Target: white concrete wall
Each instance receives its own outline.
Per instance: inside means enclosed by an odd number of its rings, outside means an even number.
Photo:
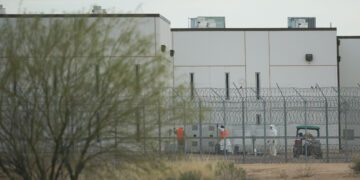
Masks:
[[[270,65],[275,66],[273,65],[300,66],[304,66],[327,65],[336,66],[336,31],[274,31],[270,33],[270,45],[271,49],[270,56]],[[313,54],[313,60],[310,64],[305,59],[305,54]]]
[[[161,18],[156,18],[156,35],[157,39],[156,40],[156,44],[158,44],[158,48],[162,47],[161,46],[161,45],[165,45],[166,47],[166,51],[168,54],[170,49],[171,51],[172,47],[172,34],[170,28],[170,23],[165,20]]]
[[[269,88],[269,75],[270,71],[269,66],[269,38],[268,36],[269,32],[265,31],[247,31],[246,34],[246,83],[248,87],[256,87],[256,80],[255,73],[258,72],[260,73],[260,88]]]
[[[337,87],[337,66],[286,66],[278,67],[274,67],[270,67],[271,73],[271,86],[276,88],[276,83],[281,87],[295,87],[306,88],[315,87],[317,83],[320,87]]]
[[[182,83],[189,84],[190,80],[190,73],[193,72],[195,79],[195,87],[200,88],[210,87],[217,88],[225,88],[225,73],[230,73],[229,79],[230,87],[234,83],[245,87],[245,59],[244,36],[244,32],[214,32],[202,31],[200,32],[173,32],[173,40],[175,52],[174,62],[175,70],[175,85],[178,85]]]
[[[308,88],[317,84],[323,87],[337,86],[337,82],[336,39],[336,31],[274,31],[276,32],[270,32],[270,77],[271,87],[276,87],[276,83],[278,83],[280,87],[303,87]],[[313,61],[309,62],[305,61],[305,54],[313,54]]]
[[[172,47],[172,41],[170,27],[170,22],[161,17],[147,16],[149,15],[139,16],[126,16],[106,15],[99,17],[80,15],[73,15],[75,16],[67,15],[62,16],[44,15],[31,15],[31,18],[27,15],[21,15],[9,17],[0,17],[0,25],[9,20],[11,23],[15,24],[16,20],[22,19],[31,20],[39,17],[44,25],[48,25],[49,22],[53,22],[56,20],[65,20],[69,22],[75,18],[83,18],[92,22],[99,18],[104,19],[104,26],[111,25],[109,35],[110,37],[116,39],[123,35],[123,32],[130,30],[133,32],[131,39],[128,44],[122,43],[118,50],[111,52],[109,48],[104,54],[106,56],[125,56],[120,59],[129,60],[136,64],[140,64],[140,70],[141,68],[141,64],[152,60],[156,56],[163,55],[169,59],[169,68],[170,77],[164,77],[168,82],[167,86],[172,87],[173,85],[173,79],[171,76],[173,73],[173,62],[170,58],[169,51]],[[149,44],[147,51],[133,51],[131,54],[123,53],[128,52],[128,48],[136,48],[139,42],[136,41],[140,38],[148,38]],[[160,50],[161,44],[165,44],[167,47],[167,52],[161,54]],[[84,54],[80,55],[84,57]]]
[[[244,32],[226,32],[218,31],[214,32],[206,31],[188,31],[184,32],[173,32],[174,49],[176,50],[175,62],[175,66],[234,66],[245,65],[244,40]]]
[[[173,60],[170,56],[170,50],[172,50],[173,49],[172,44],[173,46],[172,39],[172,35],[170,27],[170,22],[161,17],[156,17],[155,21],[156,25],[155,32],[156,30],[156,40],[155,45],[157,49],[156,53],[160,53],[168,59],[169,61],[168,65],[169,65],[167,69],[168,69],[169,76],[164,78],[168,78],[168,82],[167,86],[169,87],[173,87],[174,85],[174,80],[173,76],[174,72]],[[165,45],[167,47],[166,48],[165,52],[161,52],[161,45]],[[161,55],[160,54],[156,54],[159,55]]]
[[[155,50],[156,52],[155,45],[156,39],[158,38],[155,29],[156,24],[155,21],[160,17],[105,17],[100,17],[105,19],[104,25],[112,25],[111,30],[109,33],[110,37],[115,38],[119,37],[124,31],[124,29],[129,29],[130,27],[134,27],[133,31],[135,36],[135,33],[139,33],[141,37],[149,38],[150,42],[150,46],[147,52],[133,54],[132,56],[155,56]],[[96,20],[98,17],[74,16],[74,17],[70,16],[60,17],[53,17],[39,14],[38,17],[31,18],[27,17],[23,18],[22,16],[14,17],[6,18],[8,17],[0,17],[0,25],[9,20],[10,22],[15,24],[16,20],[21,19],[29,20],[33,20],[37,18],[41,18],[42,23],[46,26],[49,22],[53,22],[56,20],[61,20],[65,19],[70,21],[69,22],[75,18],[83,18],[87,19],[90,23]],[[118,54],[111,54],[114,55],[121,55],[121,51],[117,51]],[[107,54],[110,55],[110,50]],[[126,48],[124,44],[124,49]],[[132,37],[135,38],[137,37]],[[133,42],[135,41],[130,41]]]
[[[255,87],[256,83],[255,73],[260,72],[260,88],[276,87],[276,83],[281,87],[297,87],[308,88],[317,84],[323,87],[333,86],[337,87],[336,30],[292,31],[282,30],[268,31],[264,30],[260,31],[193,31],[189,30],[183,31],[174,31],[173,32],[173,38],[174,48],[176,52],[174,59],[175,73],[174,72],[175,84],[184,83],[189,85],[191,71],[195,76],[195,87],[225,88],[225,73],[230,71],[230,87],[234,87],[233,82],[238,86],[247,87]],[[309,62],[305,61],[305,54],[313,54],[313,61]]]
[[[360,64],[360,37],[355,37],[357,38],[339,38],[340,42],[339,51],[339,55],[341,56],[340,67],[340,85],[343,87],[353,87],[358,86],[358,83],[360,83],[360,70],[359,72]]]

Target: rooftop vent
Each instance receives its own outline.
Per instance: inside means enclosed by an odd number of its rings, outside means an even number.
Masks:
[[[225,17],[208,17],[201,16],[194,18],[190,18],[191,24],[190,23],[190,28],[225,28]]]
[[[288,28],[316,28],[316,18],[314,17],[288,17]]]
[[[103,7],[96,5],[94,5],[92,11],[93,14],[106,14],[106,10],[104,9],[101,8]]]
[[[6,11],[4,7],[2,6],[4,5],[0,5],[0,14],[6,14]]]

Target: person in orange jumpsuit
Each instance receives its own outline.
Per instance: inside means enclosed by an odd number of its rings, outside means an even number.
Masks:
[[[184,132],[184,128],[180,127],[178,128],[174,128],[174,132],[176,136],[177,141],[177,145],[178,149],[183,149],[183,147],[185,143]]]
[[[232,149],[230,139],[228,138],[229,134],[228,129],[226,129],[222,124],[219,128],[220,133],[219,131],[220,140],[219,143],[221,152],[222,150],[223,152],[225,148],[226,149],[227,152],[231,153],[233,152]],[[225,147],[225,143],[226,143],[226,147]]]

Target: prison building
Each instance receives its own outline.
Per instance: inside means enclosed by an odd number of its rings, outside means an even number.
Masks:
[[[132,54],[131,58],[134,62],[134,76],[141,68],[141,64],[160,55],[168,58],[171,75],[167,84],[168,88],[175,88],[180,85],[184,85],[189,88],[189,98],[193,98],[195,105],[195,110],[206,111],[207,115],[190,124],[163,124],[157,133],[164,137],[175,140],[171,131],[175,127],[183,127],[185,131],[185,138],[191,139],[185,143],[185,150],[189,152],[214,151],[214,147],[217,142],[218,126],[224,125],[225,119],[233,145],[250,152],[257,146],[265,145],[267,124],[276,124],[280,137],[290,137],[286,140],[279,141],[280,146],[290,146],[295,136],[296,126],[302,124],[319,125],[322,136],[321,142],[331,144],[336,150],[344,134],[350,134],[354,137],[360,137],[359,125],[357,119],[359,112],[358,98],[360,94],[354,94],[360,86],[359,66],[360,52],[360,38],[354,36],[346,37],[337,35],[337,28],[303,28],[303,26],[295,28],[225,28],[225,22],[219,27],[212,22],[208,23],[201,23],[195,28],[171,28],[169,20],[159,14],[0,14],[0,25],[8,20],[32,18],[41,18],[44,22],[53,19],[90,18],[103,18],[118,21],[111,35],[122,34],[122,22],[128,21],[135,22],[137,31],[142,35],[151,38],[149,49],[141,54]],[[160,141],[160,148],[171,147],[171,141]],[[356,88],[350,90],[340,89],[344,87],[351,87]],[[328,136],[333,138],[324,139],[326,131]],[[345,126],[341,122],[352,122]],[[349,141],[359,140],[350,137]],[[185,108],[178,111],[186,111]]]

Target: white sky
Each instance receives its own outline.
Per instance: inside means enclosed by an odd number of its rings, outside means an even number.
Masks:
[[[188,26],[188,18],[199,16],[226,16],[226,27],[246,28],[259,27],[287,27],[287,16],[309,16],[317,18],[317,27],[330,27],[330,21],[333,26],[338,28],[338,35],[360,35],[360,0],[21,0],[0,0],[0,4],[3,4],[8,14],[21,13],[82,13],[90,11],[92,5],[100,5],[109,12],[114,13],[138,12],[136,13],[159,13],[170,20],[172,28],[183,28]]]

